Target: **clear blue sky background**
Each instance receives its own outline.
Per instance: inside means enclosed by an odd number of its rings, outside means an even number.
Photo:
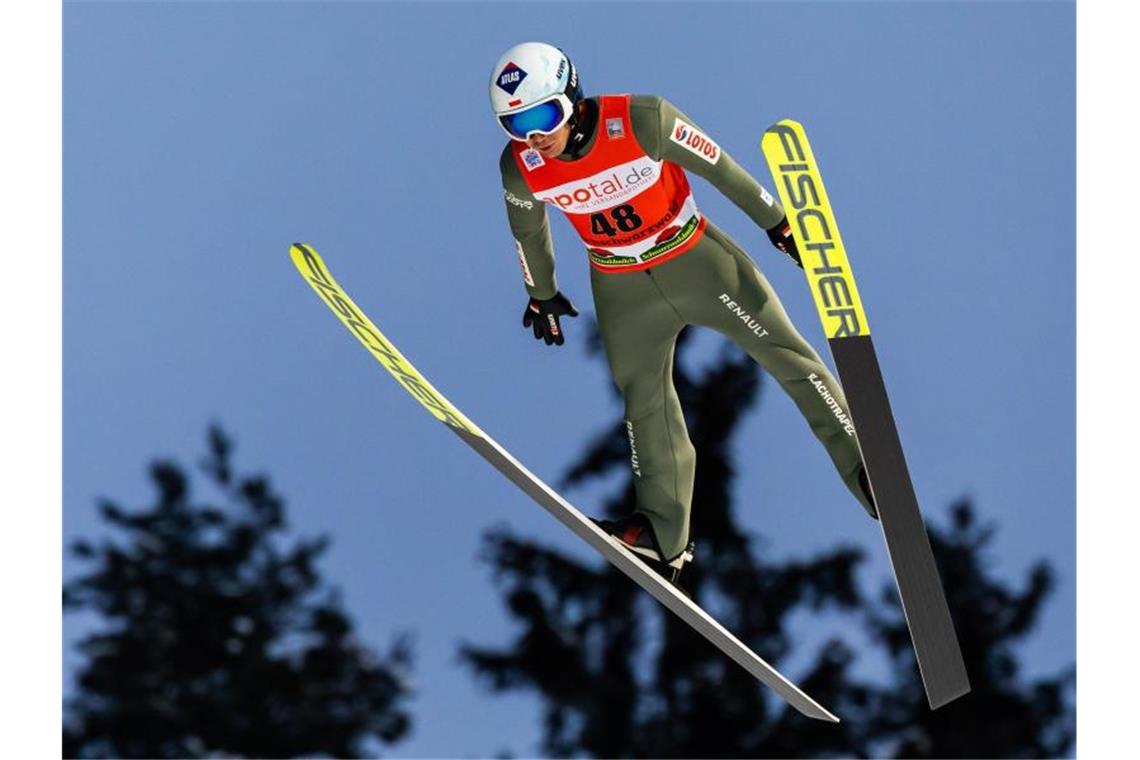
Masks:
[[[97,496],[142,505],[152,496],[143,467],[156,455],[197,462],[209,421],[220,420],[236,438],[238,467],[272,474],[299,533],[331,532],[335,542],[322,567],[341,588],[366,640],[383,646],[398,629],[416,634],[414,733],[394,754],[446,756],[538,751],[538,702],[526,696],[489,697],[456,662],[457,643],[503,644],[513,633],[479,552],[481,533],[497,523],[588,557],[588,550],[422,411],[349,336],[296,274],[286,252],[293,239],[314,243],[345,288],[439,389],[537,473],[554,482],[589,437],[621,414],[603,365],[584,353],[584,325],[571,323],[563,350],[540,347],[518,324],[525,298],[499,192],[497,160],[503,139],[486,102],[489,69],[504,48],[539,38],[564,46],[580,68],[587,93],[641,91],[669,97],[770,188],[758,143],[766,125],[790,115],[809,129],[854,264],[920,500],[935,519],[964,494],[1000,526],[992,571],[1014,581],[1042,556],[1053,562],[1061,583],[1025,653],[1030,673],[1049,673],[1075,660],[1074,454],[1074,293],[1075,111],[1074,7],[1071,3],[553,4],[68,3],[64,14],[64,539],[98,532]],[[868,548],[865,581],[875,587],[889,577],[881,535],[851,500],[793,405],[772,386],[739,435],[741,518],[777,556],[798,556],[851,540]],[[728,201],[699,179],[694,188],[705,212],[754,253],[802,332],[827,355],[804,279]],[[568,225],[553,222],[562,289],[590,313],[586,260]],[[80,661],[70,647],[91,621],[65,619],[65,680]],[[842,623],[803,618],[804,653]],[[591,512],[597,491],[567,494]],[[710,352],[720,339],[709,333],[700,346]]]

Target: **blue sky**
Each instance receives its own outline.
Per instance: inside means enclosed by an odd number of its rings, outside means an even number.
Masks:
[[[311,242],[362,308],[440,390],[537,473],[553,482],[590,436],[621,414],[602,364],[584,353],[584,327],[571,321],[562,351],[539,346],[518,324],[525,298],[499,192],[497,158],[503,139],[486,102],[489,69],[505,47],[528,38],[558,43],[575,59],[587,92],[649,92],[670,98],[769,188],[758,140],[766,125],[793,116],[809,129],[860,285],[920,502],[937,520],[951,500],[967,494],[1000,528],[994,572],[1018,579],[1038,557],[1049,557],[1062,583],[1026,653],[1031,672],[1049,673],[1074,659],[1074,202],[1074,13],[1070,3],[559,4],[69,3],[64,18],[64,539],[96,532],[95,499],[101,495],[140,505],[151,496],[143,467],[154,455],[197,461],[208,422],[220,420],[237,438],[239,468],[268,471],[288,500],[293,527],[302,533],[330,532],[335,542],[323,566],[344,593],[365,637],[381,646],[398,629],[417,636],[415,733],[398,755],[489,754],[503,748],[535,753],[537,703],[526,697],[489,697],[455,661],[457,642],[503,643],[512,632],[478,551],[483,530],[498,523],[587,556],[589,551],[424,413],[352,340],[297,276],[286,254],[293,239]],[[888,573],[881,535],[851,500],[794,407],[772,385],[740,433],[739,517],[779,556],[795,556],[851,540],[868,548],[867,578],[878,585]],[[804,335],[828,355],[804,280],[734,206],[700,179],[693,182],[702,209],[754,254]],[[590,312],[587,263],[567,223],[553,221],[562,290]],[[65,679],[78,660],[69,650],[84,622],[66,618]],[[596,491],[566,494],[590,512]],[[805,618],[805,642],[825,633]],[[714,350],[721,338],[705,333],[701,350]]]

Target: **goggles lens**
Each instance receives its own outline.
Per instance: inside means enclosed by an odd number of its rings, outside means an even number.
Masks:
[[[560,127],[566,120],[567,115],[560,101],[556,99],[538,104],[526,110],[499,117],[504,128],[513,136],[520,140],[525,140],[531,133],[536,132],[546,134],[554,131]]]

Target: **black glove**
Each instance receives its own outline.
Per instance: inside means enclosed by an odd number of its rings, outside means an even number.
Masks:
[[[792,234],[791,229],[786,216],[772,228],[767,230],[768,237],[774,246],[788,255],[802,270],[803,267],[795,239]]]
[[[578,312],[571,302],[558,291],[552,298],[543,300],[531,298],[523,314],[523,327],[532,327],[535,339],[543,339],[547,345],[556,344],[561,346],[564,342],[564,338],[560,324],[559,317],[565,315],[576,317]]]

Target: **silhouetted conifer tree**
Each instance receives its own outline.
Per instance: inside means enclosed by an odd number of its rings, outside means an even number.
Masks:
[[[962,501],[951,507],[949,528],[931,527],[931,538],[973,689],[969,695],[933,712],[926,709],[914,655],[893,583],[883,585],[879,604],[868,609],[874,639],[889,652],[893,668],[892,687],[882,690],[881,709],[873,716],[872,735],[889,739],[892,753],[898,757],[998,757],[1002,758],[1059,757],[1071,752],[1075,739],[1075,714],[1071,700],[1075,684],[1075,666],[1050,677],[1028,682],[1022,675],[1015,647],[1031,632],[1055,583],[1052,569],[1044,560],[1033,565],[1021,590],[990,576],[987,569],[995,526],[979,524],[969,501]]]
[[[685,584],[703,606],[766,660],[779,665],[794,649],[789,617],[795,610],[832,608],[851,615],[853,625],[864,623],[894,664],[888,683],[868,683],[851,676],[852,646],[836,639],[823,645],[811,666],[794,676],[801,687],[843,718],[840,724],[825,724],[802,717],[603,561],[585,563],[499,528],[487,534],[487,556],[521,633],[503,648],[463,644],[460,654],[492,691],[525,690],[539,694],[545,714],[543,748],[550,756],[641,757],[827,757],[831,756],[966,757],[1049,757],[1068,752],[1073,741],[1070,673],[1028,684],[1019,682],[1012,645],[1028,632],[1050,587],[1047,567],[1037,567],[1025,592],[1014,592],[985,574],[984,551],[992,529],[976,529],[969,507],[959,505],[951,531],[932,530],[932,539],[970,670],[974,693],[937,713],[929,712],[892,581],[875,604],[861,598],[854,578],[861,551],[845,546],[803,560],[775,563],[758,556],[755,539],[737,526],[731,498],[735,472],[730,446],[737,426],[757,397],[760,376],[755,363],[731,346],[697,374],[683,369],[687,331],[679,341],[674,377],[698,455],[692,528],[698,543],[698,562],[685,570]],[[620,419],[592,443],[569,470],[564,487],[628,468],[628,442]],[[627,514],[634,506],[632,479],[627,475],[618,494],[604,505],[609,515]],[[1012,724],[995,732],[994,721]]]
[[[284,504],[264,476],[238,477],[231,468],[231,441],[217,428],[211,428],[204,470],[222,503],[193,500],[188,475],[176,464],[156,461],[149,470],[158,494],[154,505],[133,513],[110,501],[99,507],[115,538],[96,545],[82,539],[72,551],[91,566],[90,572],[64,585],[64,608],[96,612],[104,625],[78,644],[86,659],[78,674],[76,694],[65,704],[64,755],[70,757],[187,757],[220,756],[279,757],[326,755],[351,758],[375,752],[382,743],[395,743],[409,731],[405,673],[410,664],[409,642],[401,637],[384,656],[376,655],[354,636],[352,623],[336,595],[322,581],[315,564],[329,542],[323,537],[280,546],[285,527]]]

